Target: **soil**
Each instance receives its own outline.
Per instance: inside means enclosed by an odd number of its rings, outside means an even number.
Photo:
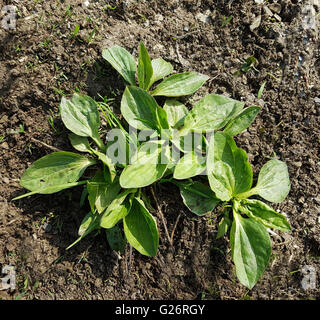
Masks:
[[[320,101],[319,8],[318,1],[277,0],[258,5],[255,1],[205,0],[92,1],[86,6],[84,1],[19,1],[0,1],[0,8],[14,4],[17,8],[16,30],[0,29],[0,268],[11,263],[16,271],[17,285],[15,290],[0,290],[0,299],[219,299],[223,300],[234,299],[320,299],[319,279],[315,285],[305,291],[302,286],[306,265],[313,269],[320,278],[320,197],[319,193],[320,177]],[[72,150],[57,110],[62,96],[79,91],[99,99],[99,95],[114,99],[113,106],[118,107],[124,83],[117,73],[101,59],[101,50],[118,43],[137,56],[138,43],[143,40],[152,58],[161,57],[172,63],[176,72],[196,71],[209,75],[211,79],[188,101],[195,101],[207,93],[223,94],[246,102],[246,105],[261,105],[262,109],[252,126],[236,138],[238,145],[247,151],[256,177],[262,165],[274,155],[288,164],[292,187],[287,200],[273,207],[286,214],[292,226],[291,233],[275,232],[271,234],[273,253],[267,270],[254,288],[249,291],[237,281],[231,257],[228,237],[216,240],[218,218],[217,211],[205,217],[196,217],[184,207],[177,188],[169,184],[156,185],[156,202],[148,188],[153,208],[158,203],[164,215],[169,232],[174,231],[172,248],[168,243],[158,210],[154,210],[160,233],[160,244],[158,254],[155,258],[144,257],[128,246],[124,255],[119,256],[109,248],[103,234],[90,235],[68,251],[64,249],[77,238],[78,227],[88,208],[79,206],[81,188],[52,195],[38,195],[13,202],[12,198],[25,192],[19,185],[19,178],[32,162],[51,152],[53,148]],[[236,75],[247,58],[253,56],[258,60],[254,68]],[[316,25],[306,23],[306,7],[310,3]],[[261,99],[257,98],[258,89],[266,82]],[[74,33],[76,24],[80,25],[79,34]]]

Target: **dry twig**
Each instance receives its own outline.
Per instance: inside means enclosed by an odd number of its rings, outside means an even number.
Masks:
[[[167,238],[170,244],[170,246],[172,246],[172,242],[168,231],[167,226],[165,221],[164,216],[162,212],[161,208],[158,202],[154,192],[154,188],[152,187],[151,186],[151,191],[157,207],[157,209],[163,224]]]

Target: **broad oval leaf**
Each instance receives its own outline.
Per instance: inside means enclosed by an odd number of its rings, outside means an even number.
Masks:
[[[148,211],[140,199],[134,198],[133,200],[131,209],[129,213],[123,220],[124,232],[129,243],[138,251],[142,254],[148,256],[154,256],[156,255],[159,243],[159,236],[156,223],[153,217]]]
[[[180,189],[180,193],[184,203],[188,208],[192,212],[199,216],[203,216],[212,211],[217,205],[220,201],[215,195],[210,188],[210,187],[200,182],[195,181],[191,183],[178,183],[179,189]]]
[[[49,186],[41,189],[32,191],[17,197],[13,198],[12,201],[18,200],[35,194],[49,194],[56,193],[63,190],[74,187],[82,185],[87,183],[87,179],[83,181],[69,183],[58,185]]]
[[[132,159],[132,163],[125,168],[122,172],[120,176],[120,185],[124,188],[139,188],[147,186],[151,184],[161,178],[165,172],[168,166],[169,162],[169,148],[167,144],[163,141],[150,141],[141,145]]]
[[[194,152],[190,152],[183,156],[179,161],[175,167],[174,172],[174,178],[179,180],[183,179],[187,179],[196,176],[200,174],[205,170],[206,166],[206,160]]]
[[[268,228],[272,228],[287,232],[291,230],[290,224],[288,222],[285,216],[275,211],[270,207],[266,204],[261,201],[254,199],[246,199],[241,201],[240,205],[238,210],[244,213],[249,217],[254,219],[261,223]]]
[[[161,58],[157,58],[152,60],[152,66],[153,72],[149,85],[148,90],[151,86],[151,85],[167,76],[172,73],[173,69],[172,65],[168,62]]]
[[[103,49],[102,54],[103,58],[109,62],[112,66],[112,67],[116,69],[126,81],[132,85],[136,85],[135,76],[137,68],[136,66],[136,62],[132,55],[125,49],[117,45],[114,46],[108,49]]]
[[[210,186],[215,193],[217,197],[223,201],[228,201],[233,197],[243,192],[250,190],[252,185],[252,169],[245,151],[237,147],[232,137],[222,132],[217,132],[211,137],[209,145],[207,160],[207,172]]]
[[[244,103],[230,98],[215,94],[209,94],[200,100],[187,115],[184,120],[184,126],[181,131],[184,135],[185,134],[190,131],[203,132],[211,132],[219,129],[225,126],[231,118],[241,110],[243,109]]]
[[[243,110],[231,120],[223,131],[231,136],[234,136],[242,132],[249,127],[252,122],[253,122],[260,110],[260,107],[252,106],[253,107],[248,107]]]
[[[223,201],[227,201],[231,200],[233,196],[233,192],[235,184],[235,177],[232,169],[230,165],[222,161],[217,160],[219,161],[215,161],[214,170],[209,174],[208,172],[208,178],[211,189],[215,192],[216,196]]]
[[[63,97],[60,106],[61,117],[64,124],[67,128],[75,134],[82,137],[90,137],[94,139],[99,139],[99,133],[100,119],[99,114],[96,103],[91,97],[75,93],[73,96],[71,101]]]
[[[193,72],[187,72],[185,73],[180,73],[170,76],[160,83],[151,93],[154,97],[155,96],[178,97],[192,94],[200,88],[209,78],[208,76],[199,73]]]
[[[268,201],[276,203],[282,202],[287,196],[290,190],[290,182],[288,170],[287,165],[283,162],[279,160],[274,159],[269,161],[264,165],[260,171],[257,184],[254,189],[256,194]]]
[[[143,42],[140,42],[139,49],[138,67],[137,72],[138,77],[139,87],[146,90],[150,87],[150,84],[151,78],[153,74],[153,69],[151,60],[148,52]]]
[[[80,178],[87,167],[95,164],[96,162],[92,159],[87,158],[78,154],[67,152],[54,152],[39,159],[32,164],[24,173],[20,180],[20,185],[31,191],[37,191],[41,193],[53,193],[52,190],[49,192],[45,188],[58,186],[75,182]]]
[[[184,119],[188,113],[188,110],[186,106],[180,102],[176,100],[172,99],[167,99],[169,100],[166,100],[163,108],[166,112],[169,125],[173,128],[177,128],[183,125],[184,121]]]
[[[125,90],[121,102],[121,112],[126,121],[133,127],[139,130],[143,130],[156,129],[158,124],[157,117],[157,109],[158,105],[154,98],[147,92],[142,89],[135,86],[128,86]]]
[[[90,153],[92,152],[90,146],[88,139],[86,137],[82,137],[77,135],[73,133],[69,133],[68,137],[72,146],[78,151],[82,152],[86,152]]]
[[[136,189],[130,189],[124,191],[115,197],[109,206],[102,215],[101,218],[100,222],[100,226],[104,228],[111,228],[114,226],[129,213],[131,206],[131,200],[128,200],[127,197],[128,195],[136,192]]]
[[[248,288],[252,289],[259,279],[268,265],[271,253],[271,246],[269,234],[263,224],[260,223],[253,219],[240,217],[242,216],[234,212],[234,218],[230,234],[230,242],[233,262],[235,264],[237,276],[240,282]]]

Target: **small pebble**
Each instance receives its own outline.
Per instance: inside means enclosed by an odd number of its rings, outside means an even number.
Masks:
[[[299,168],[300,167],[302,166],[302,162],[300,161],[296,161],[298,162],[292,162],[292,165]]]
[[[281,4],[277,3],[271,3],[273,4],[269,4],[269,8],[274,12],[277,14],[280,14],[281,10]]]
[[[250,30],[252,31],[260,26],[261,22],[261,15],[260,15],[256,17],[250,26]]]
[[[9,148],[8,144],[6,143],[8,142],[3,142],[1,145],[2,148],[8,150]]]
[[[266,6],[263,7],[263,8],[265,12],[265,14],[269,16],[273,16],[273,14],[271,10]]]
[[[5,178],[2,178],[3,183],[8,184],[10,183],[10,181],[7,177],[3,177]]]
[[[210,10],[208,10],[203,14],[204,13],[199,13],[196,15],[196,19],[204,23],[210,23],[211,21],[210,14]]]

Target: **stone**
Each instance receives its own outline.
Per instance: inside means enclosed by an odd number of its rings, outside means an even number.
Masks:
[[[6,150],[10,149],[9,148],[8,143],[7,142],[3,142],[1,145],[1,149],[2,148]]]
[[[273,16],[273,14],[271,10],[266,6],[263,7],[263,8],[266,15],[269,16]]]
[[[281,4],[279,3],[271,3],[273,4],[269,4],[269,6],[270,10],[278,14],[280,14],[282,7],[281,9]]]
[[[258,15],[254,20],[250,26],[250,30],[252,31],[256,29],[260,26],[261,22],[261,15]]]
[[[205,13],[199,13],[195,16],[197,20],[198,20],[204,23],[210,23],[211,21],[210,14],[211,14],[210,10],[206,10],[208,11],[205,11]]]
[[[10,181],[7,177],[3,177],[5,178],[2,178],[3,183],[8,184],[10,183]]]

